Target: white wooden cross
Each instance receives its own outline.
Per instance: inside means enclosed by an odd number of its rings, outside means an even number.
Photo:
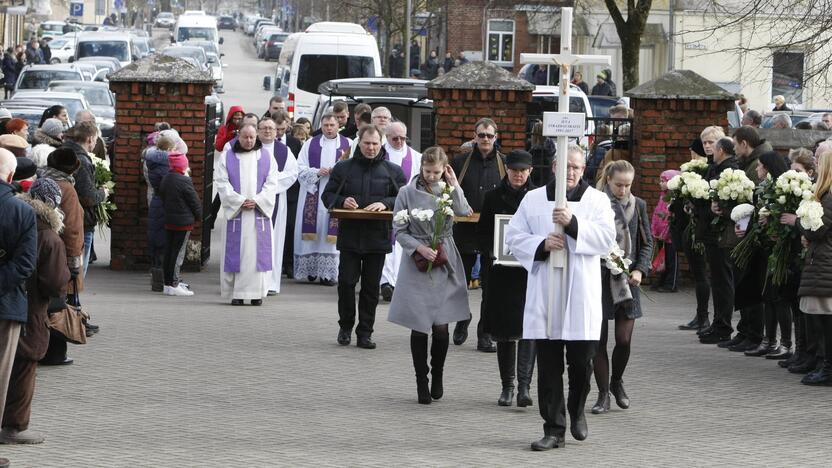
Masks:
[[[572,53],[571,41],[573,8],[563,7],[561,13],[560,54],[534,54],[522,53],[520,62],[524,64],[555,65],[560,71],[558,112],[545,112],[543,116],[543,136],[557,136],[557,156],[558,162],[555,174],[556,192],[555,207],[562,208],[567,206],[566,193],[567,157],[569,137],[580,137],[584,135],[585,121],[585,113],[569,113],[569,88],[571,68],[578,65],[611,65],[611,56],[589,55],[577,55]],[[552,318],[555,310],[566,310],[568,298],[568,267],[566,250],[551,252],[548,262],[549,274],[549,299],[547,307],[547,335],[551,334]],[[560,289],[561,304],[555,304],[555,292]],[[563,227],[555,224],[555,233],[563,235]],[[560,270],[561,285],[556,284],[556,274]]]

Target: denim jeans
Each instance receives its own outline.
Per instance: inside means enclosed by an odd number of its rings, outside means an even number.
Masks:
[[[83,262],[83,266],[82,277],[85,278],[86,277],[89,261],[94,233],[94,229],[93,231],[84,231],[84,241]]]

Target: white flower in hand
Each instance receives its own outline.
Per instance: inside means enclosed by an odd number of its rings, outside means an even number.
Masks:
[[[395,215],[393,220],[395,224],[400,225],[404,225],[408,223],[409,223],[410,217],[407,211],[408,210],[402,210],[398,212]]]

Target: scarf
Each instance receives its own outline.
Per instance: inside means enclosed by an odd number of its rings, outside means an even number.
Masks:
[[[612,208],[615,214],[616,242],[618,246],[624,253],[624,258],[632,258],[633,242],[630,235],[629,225],[632,220],[635,213],[635,198],[630,194],[626,199],[619,199],[613,195],[611,189],[607,185],[605,192],[610,199]],[[628,282],[629,276],[627,271],[619,275],[610,275],[610,288],[614,305],[620,305],[626,308],[632,307],[633,296]]]
[[[64,172],[54,168],[48,166],[38,169],[39,177],[52,179],[56,181],[60,181],[64,180],[70,182],[74,187],[75,181],[74,176],[69,175]]]

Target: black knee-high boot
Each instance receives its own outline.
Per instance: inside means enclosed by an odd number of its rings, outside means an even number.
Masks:
[[[441,334],[433,333],[431,347],[431,375],[432,379],[430,393],[431,398],[438,400],[442,398],[443,394],[443,376],[444,366],[449,346],[449,336],[446,334]]]
[[[517,379],[518,383],[517,402],[517,407],[525,407],[533,405],[533,401],[530,396],[529,391],[534,369],[536,351],[535,346],[535,341],[531,340],[519,340],[517,347]]]
[[[428,336],[426,334],[413,331],[410,338],[411,353],[416,376],[418,400],[419,404],[431,404],[431,397],[428,383],[427,346]]]
[[[498,406],[511,406],[514,395],[515,385],[514,386],[516,355],[516,342],[512,341],[501,341],[497,343],[497,354],[500,376],[502,384],[502,390],[498,402]]]

